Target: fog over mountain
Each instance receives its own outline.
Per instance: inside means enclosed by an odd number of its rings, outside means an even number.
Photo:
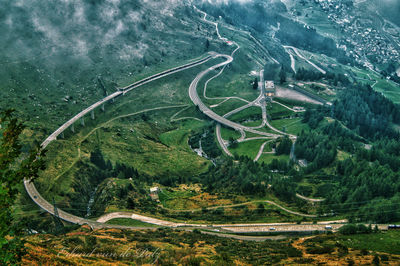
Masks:
[[[121,1],[115,0],[93,1],[78,1],[67,0],[58,2],[48,1],[7,1],[3,1],[0,10],[0,17],[2,37],[0,43],[1,50],[11,50],[18,49],[21,57],[34,56],[40,53],[36,48],[44,49],[43,54],[53,53],[61,49],[79,55],[87,56],[90,50],[96,47],[102,49],[114,42],[125,40],[119,52],[121,59],[129,59],[142,56],[149,46],[139,40],[145,38],[144,24],[151,21],[151,25],[158,30],[163,30],[164,25],[160,19],[164,16],[173,16],[174,9],[179,2],[170,0],[166,3],[157,1]],[[146,10],[157,10],[158,15],[151,15]],[[11,57],[20,57],[14,53],[8,53]]]
[[[51,124],[62,116],[79,110],[79,105],[83,106],[103,95],[102,89],[98,87],[98,76],[102,78],[108,93],[114,91],[116,87],[127,85],[137,75],[146,71],[149,66],[159,65],[167,61],[186,60],[203,54],[205,40],[208,33],[207,24],[202,32],[200,17],[193,9],[190,2],[184,2],[173,0],[162,1],[148,0],[134,0],[130,1],[108,0],[91,1],[77,0],[50,1],[46,0],[17,1],[5,0],[0,4],[0,48],[1,52],[0,57],[0,79],[4,90],[0,90],[0,96],[4,102],[4,106],[17,106],[16,99],[22,95],[36,97],[29,102],[37,108],[37,112],[45,113],[49,112],[46,104],[53,103],[51,112],[58,112]],[[63,103],[54,104],[53,99],[60,99],[66,95],[74,97],[76,105]],[[31,112],[24,112],[24,115],[36,115]]]
[[[181,9],[186,6],[205,3],[214,5],[243,4],[254,2],[254,0],[214,0],[186,1],[168,0],[164,1],[146,0],[134,0],[130,1],[112,0],[86,1],[81,0],[45,1],[32,0],[28,1],[3,0],[0,9],[0,29],[2,36],[0,43],[0,48],[6,52],[1,55],[9,58],[1,61],[10,62],[40,56],[47,56],[59,52],[65,52],[79,56],[88,56],[93,49],[103,54],[110,45],[117,49],[114,53],[122,60],[130,60],[136,58],[141,59],[150,46],[145,41],[148,37],[149,27],[157,31],[172,31],[167,25],[169,20],[179,20],[174,15],[177,8]]]

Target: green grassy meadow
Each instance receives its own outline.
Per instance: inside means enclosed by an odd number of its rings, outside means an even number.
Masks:
[[[271,163],[274,159],[280,160],[289,161],[290,158],[289,155],[279,155],[279,156],[272,154],[262,154],[259,160],[260,163],[263,162],[267,164]]]
[[[250,107],[232,115],[228,118],[232,121],[238,122],[242,122],[247,119],[248,119],[249,116],[253,116],[261,118],[262,115],[260,107],[250,106],[252,107]]]
[[[277,129],[288,133],[296,135],[300,134],[302,130],[307,130],[309,129],[308,125],[301,122],[302,118],[298,117],[294,117],[296,118],[281,119],[277,120],[271,120],[270,124]]]
[[[246,104],[245,102],[238,99],[230,99],[215,107],[211,107],[214,112],[222,116],[229,112]],[[222,101],[221,99],[220,102]]]
[[[125,226],[142,227],[158,227],[158,226],[153,224],[142,222],[141,221],[128,218],[115,218],[106,222],[106,224],[119,225]]]
[[[237,131],[229,128],[223,127],[221,127],[221,135],[223,139],[228,140],[231,138],[236,139],[240,138],[241,134]]]
[[[395,103],[400,103],[400,86],[396,84],[392,81],[385,79],[378,75],[376,73],[369,70],[360,69],[356,68],[350,68],[348,67],[350,71],[352,71],[358,78],[362,79],[361,82],[366,83],[372,86],[376,91],[380,92]]]
[[[230,149],[231,153],[234,154],[242,155],[247,156],[252,159],[254,159],[256,156],[262,144],[268,140],[252,140],[250,141],[242,142],[237,144],[237,147],[233,148]]]

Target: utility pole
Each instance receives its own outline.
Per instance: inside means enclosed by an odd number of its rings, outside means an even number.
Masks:
[[[64,226],[59,216],[58,210],[56,206],[54,196],[53,198],[54,213],[53,217],[55,225],[55,234],[59,234],[64,232]]]

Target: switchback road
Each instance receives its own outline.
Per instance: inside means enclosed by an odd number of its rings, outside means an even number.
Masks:
[[[219,115],[214,112],[202,102],[197,92],[197,87],[200,80],[206,75],[210,72],[220,67],[222,67],[232,62],[233,60],[232,56],[221,54],[217,54],[212,58],[217,58],[221,57],[226,59],[226,61],[213,66],[199,73],[189,86],[189,94],[190,98],[195,105],[198,106],[200,111],[213,120],[228,127],[232,128],[239,131],[245,131],[260,135],[277,138],[281,136],[280,135],[269,133],[264,132],[247,127],[237,123],[231,121]]]

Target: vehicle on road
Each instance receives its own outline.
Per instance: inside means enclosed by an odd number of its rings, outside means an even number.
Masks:
[[[388,225],[388,230],[397,230],[395,229],[400,230],[400,225],[392,224],[393,225]]]

